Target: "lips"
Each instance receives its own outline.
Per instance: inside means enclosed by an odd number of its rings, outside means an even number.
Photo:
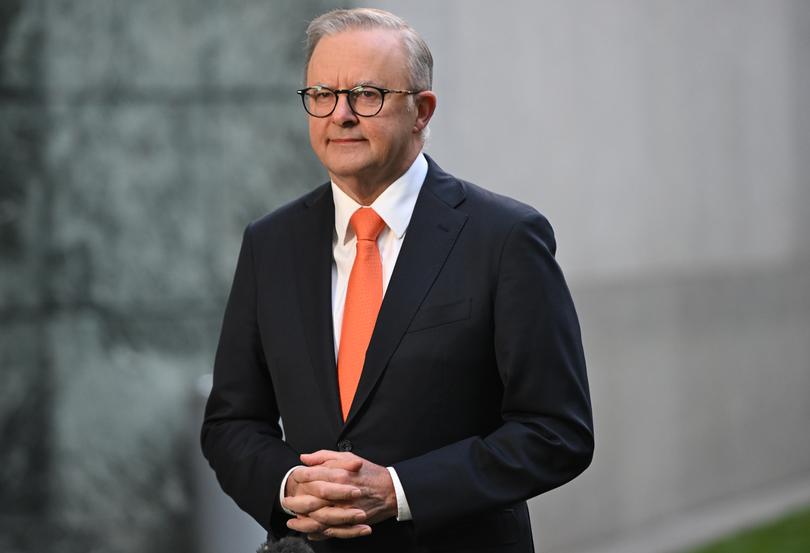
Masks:
[[[361,142],[365,139],[357,138],[333,138],[328,141],[333,142],[339,144],[352,144]]]

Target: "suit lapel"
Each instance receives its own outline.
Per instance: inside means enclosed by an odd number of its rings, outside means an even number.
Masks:
[[[329,422],[336,436],[342,423],[342,415],[340,409],[334,347],[334,339],[331,304],[332,242],[334,223],[334,206],[331,191],[328,184],[315,190],[305,201],[307,208],[302,217],[297,220],[295,231],[295,257],[298,293],[304,330],[315,378],[318,386],[322,404],[326,406]]]
[[[429,170],[417,200],[409,226],[381,307],[367,353],[363,370],[344,430],[348,427],[361,409],[386,367],[420,305],[442,268],[467,218],[466,214],[454,209],[464,198],[463,188],[457,180],[445,173],[428,156]]]

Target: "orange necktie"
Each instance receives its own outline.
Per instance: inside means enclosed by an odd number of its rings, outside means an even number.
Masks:
[[[382,300],[382,263],[376,239],[386,224],[372,208],[360,208],[351,216],[350,223],[357,237],[356,255],[349,278],[344,308],[338,356],[338,379],[343,419],[347,418],[361,375],[369,342],[373,331]]]

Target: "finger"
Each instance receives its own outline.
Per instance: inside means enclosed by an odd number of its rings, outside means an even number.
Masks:
[[[305,495],[311,495],[321,499],[332,501],[350,501],[358,498],[362,496],[362,491],[358,488],[354,486],[321,481],[301,483],[298,489]]]
[[[330,506],[327,506],[307,513],[309,517],[326,526],[342,526],[362,523],[366,521],[366,513],[359,509],[346,508]]]
[[[321,465],[310,467],[306,467],[298,469],[292,473],[292,477],[296,482],[301,483],[317,481],[325,481],[342,484],[348,484],[352,473],[340,468],[331,468]]]
[[[370,535],[372,532],[371,526],[367,525],[362,525],[334,527],[327,528],[323,531],[323,535],[330,538],[335,538],[346,539]]]
[[[312,533],[314,534],[309,534],[307,535],[307,539],[311,541],[322,541],[330,538],[320,533]]]
[[[313,453],[300,455],[301,461],[306,465],[311,466],[329,462],[333,466],[337,466],[346,470],[357,471],[362,467],[362,459],[353,454],[346,452],[339,452],[328,450],[320,450]]]
[[[286,524],[289,529],[308,534],[317,534],[322,533],[327,527],[310,518],[305,516],[299,515],[298,517],[289,519]]]
[[[352,458],[340,459],[331,459],[323,462],[320,466],[331,468],[339,468],[351,472],[357,472],[361,470],[363,466],[363,459],[356,456]]]
[[[303,453],[299,456],[301,459],[308,458],[313,460],[313,464],[317,464],[321,463],[326,460],[331,459],[338,459],[346,452],[339,452],[332,450],[323,449],[310,453]]]
[[[306,514],[329,505],[329,502],[323,499],[311,495],[303,494],[304,495],[291,496],[285,497],[282,501],[282,505],[287,509],[296,513],[302,514]]]

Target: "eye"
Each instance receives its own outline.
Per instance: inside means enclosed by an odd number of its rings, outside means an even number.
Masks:
[[[351,91],[352,96],[357,100],[366,101],[376,101],[380,96],[379,91],[373,88],[359,86]]]

